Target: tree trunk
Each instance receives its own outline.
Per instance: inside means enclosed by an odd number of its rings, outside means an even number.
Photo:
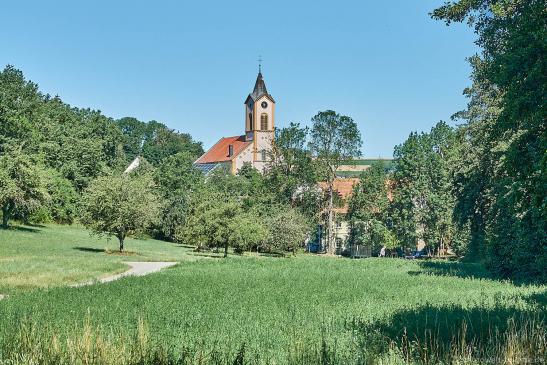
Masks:
[[[8,228],[9,220],[9,219],[11,212],[10,203],[6,203],[2,208],[3,219],[2,220],[2,227],[6,229]]]
[[[122,252],[123,252],[124,248],[124,243],[125,235],[121,233],[119,235],[118,233],[119,245],[119,251]]]
[[[228,243],[226,243],[224,249],[224,257],[225,259],[228,255]]]
[[[334,254],[335,251],[333,243],[332,227],[333,225],[333,197],[334,193],[333,188],[333,182],[329,182],[329,197],[328,210],[327,233],[327,252],[330,254]]]

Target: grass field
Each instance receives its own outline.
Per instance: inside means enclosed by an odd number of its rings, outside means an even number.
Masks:
[[[127,270],[127,265],[123,261],[178,261],[193,260],[198,258],[190,248],[175,244],[161,241],[128,239],[126,243],[127,255],[122,256],[117,253],[118,245],[116,240],[90,237],[89,233],[81,228],[74,226],[45,225],[47,226],[17,226],[8,230],[0,230],[0,294],[10,294],[16,291],[26,290],[41,287],[52,287],[82,282]]]
[[[96,241],[78,228],[48,226],[36,232],[16,231],[0,232],[1,287],[14,293],[0,303],[0,359],[13,359],[23,353],[46,352],[61,348],[74,359],[82,353],[120,354],[129,351],[127,356],[141,356],[144,348],[161,349],[159,357],[179,356],[180,363],[258,364],[319,363],[359,364],[402,361],[409,357],[433,361],[434,356],[446,356],[457,343],[463,354],[469,347],[470,359],[476,359],[472,347],[501,344],[508,327],[515,326],[516,339],[505,339],[511,344],[521,340],[540,358],[545,359],[545,327],[546,291],[545,286],[520,286],[488,279],[486,272],[476,265],[436,261],[425,262],[375,258],[358,260],[303,255],[284,258],[254,257],[196,260],[189,249],[157,241],[129,241],[127,247],[145,259],[182,260],[179,265],[145,277],[129,277],[115,282],[75,288],[61,287],[45,289],[12,290],[25,281],[24,287],[43,287],[51,279],[58,285],[119,269],[126,257],[108,255],[101,251],[73,249],[77,247],[105,248],[105,241]],[[75,273],[70,278],[52,279],[56,272],[64,272],[64,268],[74,268]],[[33,270],[16,269],[25,265],[27,256],[32,264]],[[47,269],[49,278],[42,277],[39,272]],[[158,359],[150,357],[148,363],[162,363]],[[5,270],[3,262],[14,262]],[[506,345],[497,352],[507,353]],[[61,357],[50,357],[61,364]]]

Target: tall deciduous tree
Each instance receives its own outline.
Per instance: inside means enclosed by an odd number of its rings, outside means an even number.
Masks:
[[[346,161],[354,157],[358,157],[361,153],[360,149],[362,144],[360,133],[355,122],[350,117],[341,115],[331,110],[318,113],[312,120],[311,140],[309,144],[310,150],[316,159],[318,166],[320,176],[327,184],[328,201],[326,211],[327,216],[326,223],[327,231],[326,238],[327,252],[334,253],[333,227],[334,191],[334,183],[336,176],[337,169]]]
[[[391,206],[391,215],[394,221],[394,229],[399,239],[405,247],[413,247],[422,239],[428,247],[435,249],[447,247],[452,241],[454,234],[454,228],[452,217],[455,202],[452,189],[452,177],[451,166],[454,160],[456,145],[455,131],[444,122],[440,122],[428,133],[412,133],[403,144],[395,148],[395,170],[393,176],[393,202]]]
[[[309,219],[317,220],[320,209],[320,198],[321,196],[316,188],[317,180],[317,172],[316,165],[311,156],[311,154],[307,148],[306,143],[309,132],[308,127],[302,127],[297,123],[291,123],[288,127],[276,129],[275,141],[271,153],[271,161],[265,175],[269,189],[275,194],[276,201],[292,205],[298,207]]]
[[[389,206],[388,189],[388,179],[383,162],[379,161],[374,163],[372,166],[361,174],[359,183],[354,186],[353,192],[348,205],[348,218],[350,225],[350,242],[357,244],[362,244],[370,246],[374,252],[378,252],[382,247],[390,248],[395,248],[396,242],[393,233],[390,232],[389,227],[388,210]]]
[[[546,102],[547,64],[547,9],[543,0],[461,0],[448,2],[433,12],[432,16],[450,23],[466,21],[474,28],[478,37],[476,42],[482,51],[480,55],[472,58],[473,86],[465,92],[471,97],[468,109],[458,115],[469,122],[464,127],[466,149],[462,153],[461,168],[456,172],[458,199],[456,214],[460,223],[470,227],[471,237],[470,250],[479,254],[491,269],[503,276],[546,279],[547,251],[547,200],[546,195],[547,178],[546,167],[547,133],[546,129],[547,111]]]
[[[38,85],[25,79],[22,72],[16,69],[12,66],[8,64],[0,74],[0,152],[5,152],[6,144],[11,141],[19,144],[23,141],[26,141],[26,148],[35,144],[37,140],[36,129],[36,120],[39,114],[43,96],[38,92]]]
[[[127,236],[144,231],[157,217],[158,201],[153,192],[153,180],[146,175],[136,176],[125,174],[104,176],[94,180],[84,193],[82,206],[81,221],[93,234],[100,235],[114,236],[118,239],[120,252],[124,250],[124,242]]]
[[[274,212],[270,216],[266,218],[266,222],[269,228],[269,236],[264,242],[263,250],[271,252],[291,252],[295,254],[297,250],[303,246],[309,236],[311,229],[308,219],[299,211],[293,208],[286,206],[282,206],[278,208],[273,208]]]
[[[20,151],[20,149],[16,149],[5,153],[0,158],[0,205],[2,209],[2,226],[8,229],[9,220],[16,209],[25,213],[30,213],[37,209],[49,199],[45,183],[44,170],[34,161]]]
[[[162,160],[154,173],[154,177],[161,200],[161,204],[158,223],[157,230],[161,232],[160,236],[172,241],[175,240],[175,232],[177,227],[184,224],[188,207],[188,201],[191,195],[198,191],[199,187],[202,183],[203,175],[192,166],[195,157],[188,152],[180,152]]]
[[[228,248],[233,242],[232,238],[234,233],[233,229],[239,226],[233,222],[241,212],[241,205],[235,197],[220,190],[215,186],[208,185],[203,187],[198,193],[191,196],[189,201],[188,214],[187,218],[184,223],[176,231],[175,236],[178,241],[197,246],[198,250],[210,247],[220,248],[224,248],[224,256],[226,257],[228,253]]]

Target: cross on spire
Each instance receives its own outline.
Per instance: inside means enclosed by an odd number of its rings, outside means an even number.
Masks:
[[[259,73],[261,73],[261,70],[262,58],[260,54],[258,59],[259,67]]]

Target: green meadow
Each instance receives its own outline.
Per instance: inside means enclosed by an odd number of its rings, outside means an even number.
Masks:
[[[304,255],[284,257],[246,256],[233,255],[225,259],[193,252],[191,248],[153,240],[131,240],[127,242],[128,256],[120,256],[109,252],[117,243],[93,238],[79,227],[51,226],[0,230],[0,293],[11,295],[0,302],[0,360],[43,363],[90,363],[74,357],[85,349],[96,363],[131,363],[128,359],[136,359],[135,348],[140,348],[140,363],[173,363],[175,358],[180,363],[257,363],[367,363],[373,359],[387,363],[410,356],[422,362],[424,354],[415,347],[434,339],[435,344],[425,358],[447,358],[455,341],[487,345],[494,333],[504,334],[511,325],[515,331],[525,331],[540,346],[544,346],[546,291],[544,286],[527,286],[493,280],[478,265],[441,261],[411,261],[373,258],[360,260]],[[123,270],[125,260],[178,260],[178,265],[144,277],[130,277],[106,284],[72,287],[65,285]]]
[[[124,271],[129,267],[123,261],[177,261],[194,260],[200,257],[192,252],[192,249],[182,245],[149,239],[145,240],[129,239],[127,243],[127,252],[123,256],[117,253],[118,245],[117,241],[112,239],[91,237],[87,231],[77,226],[45,225],[41,226],[16,226],[8,230],[0,230],[0,294],[10,294],[17,291],[24,291],[36,288],[47,288],[84,282]]]

